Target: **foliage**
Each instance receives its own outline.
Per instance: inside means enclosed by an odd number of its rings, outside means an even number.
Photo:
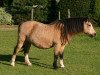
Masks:
[[[12,16],[4,10],[6,9],[4,8],[0,8],[0,24],[12,24],[13,23]]]
[[[58,19],[58,9],[56,0],[49,0],[48,3],[48,14],[47,21],[49,22],[56,21],[54,20]]]
[[[11,12],[13,15],[14,23],[17,24],[18,24],[24,21],[31,20],[31,10],[33,5],[38,5],[38,7],[34,9],[34,16],[33,16],[35,20],[40,21],[46,21],[47,17],[47,7],[46,7],[48,2],[46,1],[48,0],[41,0],[43,1],[39,0],[13,0],[12,9],[11,7]],[[43,8],[39,7],[42,6],[43,6]]]
[[[93,16],[94,21],[96,22],[99,27],[100,25],[100,0],[95,0],[95,4]]]
[[[31,14],[32,6],[34,5],[38,5],[38,7],[36,8],[34,8],[34,16],[33,14],[34,20],[35,20],[43,22],[49,22],[53,21],[57,19],[58,14],[56,8],[57,10],[56,1],[57,0],[41,0],[43,1],[39,0],[13,0],[13,1],[9,7],[8,6],[8,11],[12,14],[14,22],[14,24],[19,24],[24,21],[31,20]]]
[[[88,16],[89,12],[90,2],[90,0],[60,0],[59,4],[59,8],[61,12],[61,18],[66,18],[68,15],[68,9],[70,9],[71,15],[71,17],[83,17]]]

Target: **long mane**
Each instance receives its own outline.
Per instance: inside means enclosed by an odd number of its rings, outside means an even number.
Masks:
[[[82,32],[83,32],[84,26],[84,22],[88,21],[88,18],[67,18],[69,19],[59,20],[54,22],[55,26],[59,29],[60,29],[61,33],[61,38],[62,44],[65,44],[66,41],[68,41],[68,35],[69,33],[76,34]]]

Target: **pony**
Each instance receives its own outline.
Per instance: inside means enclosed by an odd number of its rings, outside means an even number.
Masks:
[[[58,20],[48,24],[41,23],[36,21],[28,21],[21,24],[18,29],[18,38],[16,47],[14,49],[13,54],[11,60],[11,65],[14,66],[15,66],[15,63],[16,55],[20,50],[22,48],[24,52],[25,59],[25,63],[29,66],[31,66],[32,65],[30,61],[29,62],[29,58],[28,56],[29,50],[31,46],[31,44],[32,44],[37,47],[40,48],[44,49],[54,47],[54,57],[53,68],[56,69],[58,68],[57,63],[58,58],[60,58],[60,62],[61,68],[64,68],[65,67],[63,61],[63,56],[65,45],[67,45],[70,41],[73,35],[77,34],[82,32],[90,36],[91,37],[92,37],[96,36],[96,32],[93,27],[92,24],[88,18],[66,18],[68,19]]]

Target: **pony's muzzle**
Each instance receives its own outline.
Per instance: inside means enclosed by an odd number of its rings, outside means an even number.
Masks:
[[[94,33],[94,36],[96,36],[96,33]]]
[[[96,33],[92,34],[90,34],[90,37],[95,37],[96,35]]]

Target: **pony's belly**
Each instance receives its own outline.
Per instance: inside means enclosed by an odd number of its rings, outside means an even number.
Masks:
[[[53,47],[53,45],[51,44],[47,44],[49,43],[45,44],[47,43],[33,43],[33,45],[39,48],[45,49]]]
[[[34,44],[33,42],[33,45],[39,48],[43,49],[47,49],[53,47],[52,45],[48,45],[38,44]]]
[[[41,40],[37,39],[39,40],[34,39],[31,41],[33,45],[39,48],[46,49],[44,48],[49,48],[53,47],[53,42],[49,40],[44,39],[43,41],[43,39]]]

